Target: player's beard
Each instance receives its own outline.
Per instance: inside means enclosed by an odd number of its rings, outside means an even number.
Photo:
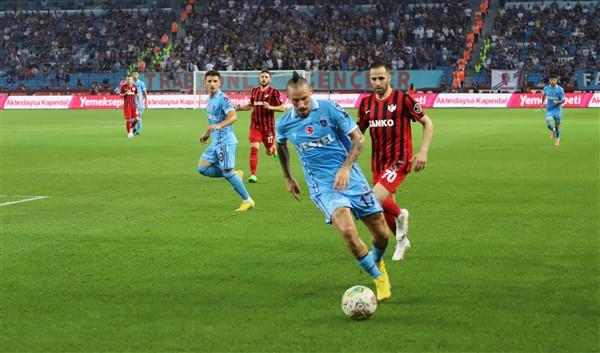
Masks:
[[[265,89],[269,84],[268,82],[264,84],[262,82],[258,83],[260,84],[261,89]]]
[[[309,115],[310,111],[310,108],[308,107],[303,107],[302,110],[299,109],[295,107],[294,108],[300,117],[305,118]]]
[[[386,92],[387,92],[389,87],[389,83],[384,85],[380,88],[375,88],[375,93],[380,97],[384,96]]]
[[[309,110],[307,109],[305,109],[302,111],[297,110],[298,114],[299,115],[303,118],[304,118],[308,117],[309,113]]]

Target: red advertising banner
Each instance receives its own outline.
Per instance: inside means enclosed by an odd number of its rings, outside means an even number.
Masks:
[[[73,96],[71,101],[69,105],[69,109],[118,109],[122,108],[124,103],[122,97],[114,95],[116,96]]]
[[[588,107],[592,108],[600,108],[600,93],[594,93],[588,105]]]
[[[3,109],[69,109],[69,104],[73,96],[8,96],[6,101],[5,101]]]
[[[507,106],[509,108],[537,108],[541,107],[543,103],[542,100],[543,94],[539,93],[514,93],[512,96]],[[589,106],[590,102],[594,96],[594,93],[565,93],[565,103],[562,107],[569,108],[584,108]]]
[[[517,93],[509,94],[459,94],[442,93],[438,94],[411,94],[413,98],[425,108],[538,108],[542,106],[542,94]],[[112,96],[0,96],[0,109],[123,109],[123,100],[119,95]],[[147,103],[149,109],[180,109],[205,108],[208,100],[208,95],[149,95]],[[600,108],[600,93],[567,93],[564,108]],[[356,108],[365,94],[324,94],[314,93],[313,98],[330,100],[345,108]],[[250,97],[245,94],[229,94],[228,96],[234,106],[248,104]],[[292,106],[286,96],[282,94],[282,100],[287,107]]]

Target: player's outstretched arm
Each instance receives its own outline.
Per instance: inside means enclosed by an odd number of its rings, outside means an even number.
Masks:
[[[282,104],[278,106],[272,106],[267,103],[265,103],[264,108],[270,110],[280,112],[284,112],[285,110],[285,106]]]
[[[239,104],[235,106],[235,110],[238,111],[246,111],[251,110],[252,106],[250,105],[252,104],[240,105]]]
[[[300,191],[298,185],[296,181],[291,174],[290,170],[289,161],[289,151],[286,143],[277,142],[277,149],[279,157],[279,160],[284,177],[285,182],[287,191],[292,194],[295,199],[299,201],[300,199]]]
[[[347,158],[341,167],[338,171],[336,175],[333,187],[337,190],[341,191],[345,190],[348,186],[350,175],[350,171],[352,167],[357,160],[364,146],[364,136],[361,131],[357,127],[348,134],[349,138],[350,137],[352,145]]]
[[[432,138],[434,127],[432,122],[428,115],[424,115],[419,121],[423,126],[423,136],[420,148],[413,158],[414,169],[416,173],[417,172],[424,170],[427,162],[427,156],[429,148]]]

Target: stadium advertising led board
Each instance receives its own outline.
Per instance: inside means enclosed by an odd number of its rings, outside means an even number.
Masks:
[[[460,94],[444,93],[420,94],[411,95],[420,105],[427,108],[539,108],[542,104],[542,95],[537,93],[479,94]],[[0,96],[0,109],[123,109],[123,99],[117,95],[103,96],[75,96]],[[166,95],[148,95],[148,108],[159,109],[178,109],[205,108],[208,100],[208,95],[185,95],[170,94]],[[566,101],[564,107],[569,108],[600,108],[600,93],[567,93],[565,97]],[[360,101],[367,94],[334,94],[314,93],[313,98],[331,100],[345,108],[356,108]],[[246,105],[251,97],[247,94],[227,94],[233,105]],[[281,97],[286,106],[291,106],[283,93]]]
[[[314,90],[319,91],[352,91],[371,90],[368,74],[368,71],[312,71],[310,75],[310,80]],[[438,87],[442,82],[443,70],[411,70],[407,71],[394,71],[391,84],[402,90],[407,90],[412,82],[416,89]],[[142,73],[141,78],[147,85],[149,91],[170,90],[193,90],[193,72],[171,73],[155,73]],[[257,85],[259,72],[242,77],[225,77],[222,88],[223,91],[249,91]],[[284,90],[289,78],[278,80],[274,77],[270,85],[280,90]]]

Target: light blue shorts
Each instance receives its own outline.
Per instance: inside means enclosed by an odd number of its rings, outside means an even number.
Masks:
[[[546,111],[545,118],[546,121],[550,120],[554,120],[555,124],[561,124],[562,118],[562,112],[560,111]]]
[[[327,224],[331,224],[332,220],[331,218],[335,210],[340,207],[350,208],[355,218],[360,219],[370,215],[382,212],[383,210],[377,198],[371,190],[358,194],[347,192],[328,191],[313,195],[311,195],[311,198],[317,207],[322,211],[325,216],[325,220]]]
[[[237,144],[211,144],[203,153],[200,158],[200,160],[203,160],[213,164],[222,170],[233,169],[235,165],[235,156]]]

